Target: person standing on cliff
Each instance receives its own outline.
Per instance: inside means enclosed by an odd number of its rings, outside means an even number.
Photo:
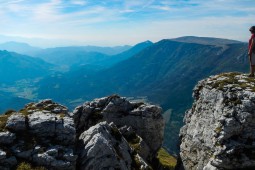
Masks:
[[[249,30],[251,33],[252,34],[250,39],[249,40],[249,48],[248,52],[250,64],[250,72],[249,77],[254,77],[255,67],[255,26],[252,26]]]

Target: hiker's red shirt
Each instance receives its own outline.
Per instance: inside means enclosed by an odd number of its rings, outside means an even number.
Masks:
[[[255,38],[255,34],[252,34],[250,39],[249,40],[249,51],[251,47],[252,39],[254,39]]]

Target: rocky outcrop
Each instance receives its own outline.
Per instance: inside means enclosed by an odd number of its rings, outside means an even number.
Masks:
[[[236,169],[251,169],[255,168],[255,115],[255,80],[244,75],[236,73],[226,73],[208,78],[199,82],[195,88],[193,94],[195,101],[191,109],[185,114],[185,125],[181,130],[180,134],[181,138],[180,154],[184,168],[190,170],[199,170]]]
[[[11,111],[0,117],[0,169],[11,170],[28,163],[29,167],[42,167],[46,169],[55,170],[61,169],[65,170],[84,169],[119,169],[123,170],[140,169],[147,170],[151,169],[152,161],[156,156],[157,150],[162,146],[164,123],[161,114],[161,108],[157,106],[143,103],[131,102],[122,97],[116,96],[110,96],[103,98],[94,100],[76,108],[73,112],[68,112],[67,108],[50,100],[44,100],[38,103],[31,103],[26,105],[25,108],[17,112]]]
[[[74,123],[72,118],[68,116],[67,108],[56,103],[50,100],[44,100],[38,103],[30,103],[25,108],[18,112],[12,114],[7,118],[5,129],[1,129],[5,132],[0,132],[0,156],[0,168],[2,165],[6,169],[14,168],[21,161],[26,161],[39,166],[42,166],[49,169],[61,169],[70,170],[75,169],[76,163],[77,155],[74,155],[74,147],[76,136],[76,131],[74,127]]]
[[[129,101],[125,98],[114,95],[114,96],[96,99],[91,102],[84,103],[83,105],[76,108],[73,113],[76,126],[78,133],[88,129],[92,125],[94,125],[101,121],[112,122],[119,128],[126,126],[130,126],[146,143],[150,149],[150,153],[155,154],[157,150],[161,147],[163,139],[164,127],[164,121],[161,115],[161,108],[157,106],[153,105],[149,105],[144,103],[132,102]]]

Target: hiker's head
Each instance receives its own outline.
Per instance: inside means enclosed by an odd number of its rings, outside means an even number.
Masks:
[[[255,26],[252,26],[252,28],[251,26],[249,30],[251,33],[255,33]]]

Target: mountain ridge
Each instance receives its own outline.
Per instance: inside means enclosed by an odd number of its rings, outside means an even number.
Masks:
[[[184,36],[182,37],[181,37],[170,39],[171,40],[179,42],[192,43],[202,44],[207,45],[224,45],[240,43],[245,43],[240,41],[234,40],[221,38],[209,37],[205,37],[189,36]]]

